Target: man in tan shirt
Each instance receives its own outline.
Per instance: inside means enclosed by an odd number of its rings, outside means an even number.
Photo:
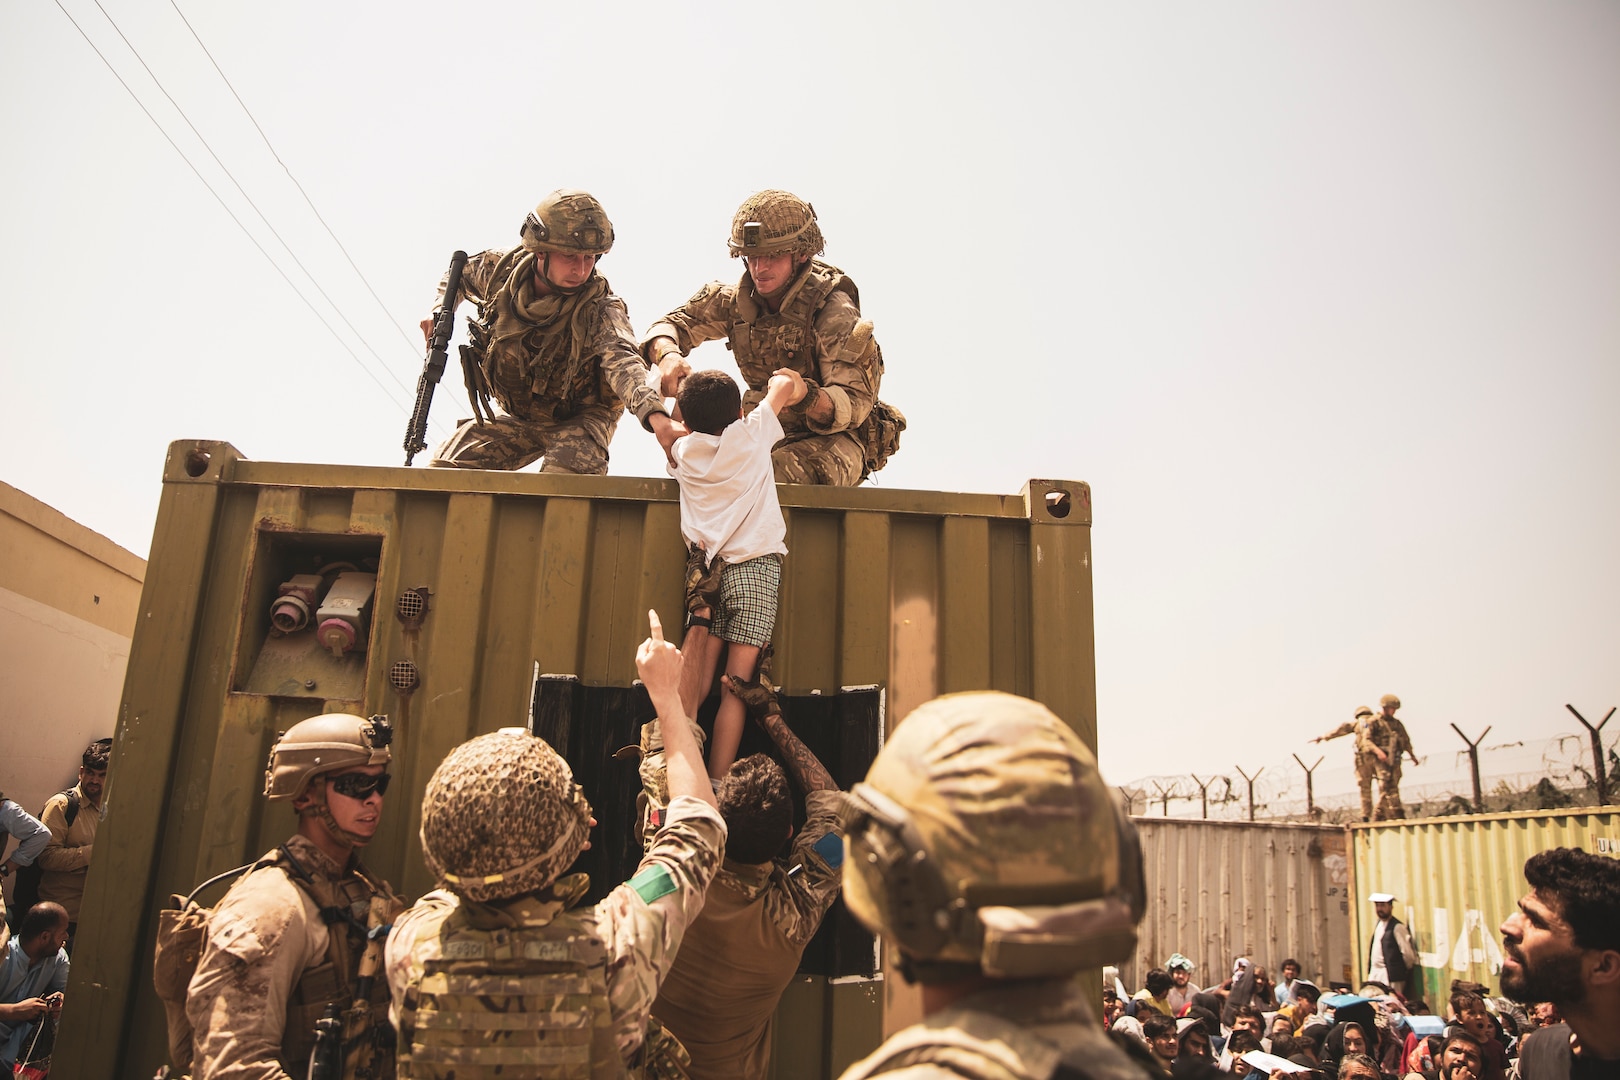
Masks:
[[[751,1080],[765,1076],[770,1064],[773,1018],[780,997],[797,970],[803,952],[840,890],[843,846],[838,817],[841,798],[837,784],[817,758],[786,725],[769,684],[736,684],[727,676],[725,688],[743,699],[751,715],[773,738],[799,786],[806,792],[807,821],[794,838],[791,793],[781,766],[762,753],[735,762],[718,790],[719,806],[728,828],[724,865],[710,885],[701,915],[691,924],[652,1012],[687,1047],[692,1080]],[[775,857],[790,838],[794,844],[787,858]]]
[[[50,831],[51,838],[37,859],[42,872],[39,888],[39,900],[59,903],[69,914],[69,952],[74,935],[97,830],[102,817],[102,798],[107,772],[112,739],[104,738],[91,743],[82,755],[77,784],[72,788],[51,797],[45,806],[40,819]]]

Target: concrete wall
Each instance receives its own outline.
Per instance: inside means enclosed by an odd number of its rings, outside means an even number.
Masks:
[[[14,487],[0,482],[0,792],[36,815],[48,797],[74,780],[82,751],[94,739],[112,735],[146,568],[145,561]]]

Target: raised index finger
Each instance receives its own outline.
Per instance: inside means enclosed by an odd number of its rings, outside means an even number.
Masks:
[[[659,642],[664,642],[664,639],[660,620],[655,609],[649,609],[650,636],[652,640]]]

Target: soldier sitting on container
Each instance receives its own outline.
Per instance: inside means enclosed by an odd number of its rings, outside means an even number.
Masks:
[[[567,764],[545,741],[516,728],[479,736],[454,749],[435,770],[423,795],[421,834],[424,859],[441,884],[398,919],[386,948],[386,969],[399,1036],[398,1077],[502,1076],[514,1078],[623,1076],[626,1069],[648,1069],[655,1075],[677,1075],[686,1055],[650,1016],[655,996],[720,864],[726,832],[678,694],[681,658],[674,645],[664,641],[656,614],[650,612],[651,634],[637,653],[637,667],[659,716],[670,796],[666,818],[633,876],[591,909],[576,907],[591,886],[585,874],[562,874],[589,842],[591,808]]]
[[[884,365],[871,322],[861,316],[857,287],[842,271],[818,258],[825,246],[813,206],[789,192],[768,189],[752,195],[737,209],[728,243],[732,257],[744,258],[746,271],[736,286],[713,282],[648,329],[642,341],[643,356],[658,367],[663,396],[674,398],[691,369],[684,357],[702,342],[725,338],[749,390],[743,405],[751,412],[761,399],[774,372],[787,367],[800,373],[811,392],[781,419],[784,431],[772,455],[777,482],[856,486],[896,449],[905,418],[877,398]]]
[[[805,827],[794,837],[791,793],[783,768],[767,755],[754,754],[735,763],[720,786],[717,801],[728,828],[724,866],[710,886],[704,910],[690,927],[652,1012],[690,1051],[692,1080],[725,1080],[766,1076],[771,1062],[774,1012],[825,914],[839,894],[844,850],[838,814],[843,802],[837,784],[818,759],[786,725],[769,683],[740,687],[727,678],[727,693],[741,695],[752,717],[773,738],[807,803]],[[776,857],[791,837],[794,845],[787,857]]]

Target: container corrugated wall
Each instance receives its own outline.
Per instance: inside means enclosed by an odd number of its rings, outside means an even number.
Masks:
[[[1569,846],[1610,856],[1620,853],[1620,813],[1610,808],[1583,808],[1352,825],[1350,829],[1353,900],[1351,926],[1356,944],[1356,979],[1366,976],[1369,940],[1376,920],[1368,895],[1386,891],[1398,898],[1393,915],[1410,926],[1420,955],[1422,992],[1431,1009],[1441,1012],[1454,979],[1478,982],[1500,992],[1501,950],[1500,924],[1513,913],[1527,888],[1522,864],[1535,852]]]
[[[247,460],[225,442],[172,443],[123,698],[96,862],[90,873],[57,1064],[63,1075],[148,1078],[165,1056],[165,1024],[149,982],[155,918],[169,895],[268,850],[294,827],[290,814],[260,798],[264,762],[277,731],[324,709],[390,714],[396,721],[395,789],[366,862],[411,897],[431,887],[416,842],[420,792],[445,752],[472,735],[527,720],[540,674],[575,676],[582,687],[629,687],[649,607],[671,628],[681,625],[684,559],[675,484],[668,480],[261,463]],[[837,694],[842,688],[879,686],[890,719],[941,692],[993,688],[1027,695],[1047,704],[1096,747],[1089,488],[1075,481],[1031,481],[1020,496],[990,496],[879,489],[782,488],[791,551],[784,572],[775,675],[788,694]],[[269,634],[266,613],[288,573],[335,561],[376,573],[376,591],[363,655],[288,654],[287,640]],[[819,1053],[799,1052],[778,1067],[780,1077],[831,1077],[878,1040],[874,983],[831,978],[796,985],[783,1006],[804,1012],[796,1031],[823,1032]]]
[[[1306,978],[1331,980],[1346,979],[1351,956],[1347,910],[1348,884],[1344,830],[1337,826],[1235,822],[1139,817],[1134,819],[1141,837],[1149,898],[1135,959],[1121,968],[1121,978],[1132,992],[1142,987],[1146,973],[1180,951],[1197,965],[1191,982],[1206,987],[1217,985],[1230,974],[1234,957],[1248,956],[1277,978],[1283,959],[1298,958]]]

